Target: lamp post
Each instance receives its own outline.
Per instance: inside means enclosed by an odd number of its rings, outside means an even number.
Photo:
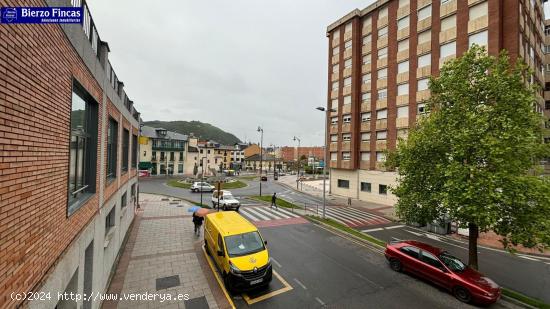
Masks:
[[[200,202],[202,208],[203,202],[203,192],[202,187],[204,180],[204,164],[203,160],[207,157],[201,157],[201,169],[202,167],[201,176],[201,183],[199,187],[200,189]]]
[[[297,190],[299,190],[299,186],[300,168],[300,154],[299,156],[300,145],[301,139],[295,136],[294,136],[293,140],[298,142],[297,157],[298,163],[297,180],[296,179],[297,186]]]
[[[262,127],[258,126],[257,131],[260,132],[261,136],[260,147],[260,176],[259,191],[259,195],[262,196],[262,179],[263,155],[263,132],[264,132]]]
[[[323,175],[323,205],[322,218],[325,219],[326,211],[326,174],[327,154],[327,150],[328,130],[327,125],[328,117],[328,113],[330,112],[334,112],[337,110],[330,108],[332,109],[326,109],[323,107],[317,107],[316,109],[323,112],[326,112],[324,122],[325,129],[324,144],[324,154]]]

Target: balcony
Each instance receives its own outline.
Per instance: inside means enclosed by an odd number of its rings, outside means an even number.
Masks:
[[[351,169],[351,161],[349,160],[341,160],[341,165],[340,165],[342,169]]]
[[[483,16],[468,22],[468,32],[469,34],[488,27],[488,16],[486,15],[484,16]]]
[[[337,162],[338,161],[330,161],[330,168],[336,168],[338,167]]]
[[[376,120],[376,130],[382,130],[387,129],[387,119],[379,119],[381,120]]]

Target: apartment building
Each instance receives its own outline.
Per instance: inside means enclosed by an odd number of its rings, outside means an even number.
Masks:
[[[545,76],[544,99],[544,107],[545,123],[544,138],[546,143],[550,143],[550,20],[545,20],[544,37],[544,45],[543,49],[544,53],[544,60],[543,58],[545,69]],[[550,157],[546,161],[548,164],[545,165],[545,170],[547,174],[550,174]]]
[[[182,175],[185,173],[184,166],[187,154],[187,144],[188,136],[170,131],[163,128],[155,128],[147,126],[142,126],[141,131],[141,139],[143,142],[140,148],[140,159],[139,166],[140,170],[149,170],[152,176],[159,175]]]
[[[0,308],[100,308],[100,302],[88,299],[73,301],[58,301],[57,292],[71,292],[85,294],[105,292],[116,259],[134,216],[138,186],[137,163],[140,116],[125,91],[123,82],[119,80],[109,60],[109,45],[101,40],[87,5],[79,1],[66,1],[65,5],[83,6],[85,23],[60,25],[29,25],[21,24],[1,25],[0,30],[0,295]],[[34,292],[52,296],[33,300],[15,299],[12,293]],[[34,6],[60,5],[59,1],[33,1]],[[4,1],[0,1],[0,6],[10,6]]]
[[[423,101],[429,97],[428,78],[437,74],[445,62],[462,54],[473,44],[485,46],[490,54],[496,55],[503,49],[507,50],[513,62],[522,57],[535,70],[530,82],[544,85],[543,51],[544,29],[543,1],[527,0],[511,1],[489,0],[379,0],[362,10],[356,9],[332,24],[327,29],[329,44],[327,106],[336,110],[327,117],[329,132],[327,141],[332,193],[391,206],[397,199],[387,188],[396,181],[396,173],[384,169],[384,150],[395,149],[398,138],[407,136],[408,130],[425,111]],[[541,92],[537,100],[537,111],[542,112],[545,107]]]
[[[280,156],[287,162],[292,161],[296,161],[303,156],[307,158],[314,158],[317,160],[324,160],[324,147],[317,146],[307,147],[293,147],[285,146],[280,148]]]

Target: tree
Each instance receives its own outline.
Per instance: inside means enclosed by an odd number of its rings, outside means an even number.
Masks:
[[[391,189],[399,199],[396,205],[397,215],[408,222],[425,223],[448,218],[469,229],[469,265],[477,270],[477,241],[479,233],[491,230],[503,237],[503,246],[511,251],[517,244],[542,249],[550,245],[550,178],[541,176],[535,164],[550,153],[548,145],[542,142],[542,118],[533,109],[535,87],[527,85],[528,76],[532,74],[524,64],[519,62],[513,67],[505,51],[497,57],[487,55],[485,49],[474,46],[460,58],[447,62],[441,70],[440,77],[430,79],[431,97],[426,103],[429,114],[421,118],[406,140],[400,140],[396,150],[388,154],[387,166],[398,170],[398,184]]]

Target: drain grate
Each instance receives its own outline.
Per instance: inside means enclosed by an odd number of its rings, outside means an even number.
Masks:
[[[200,296],[202,297],[193,298],[186,301],[184,303],[186,309],[208,309],[209,307],[205,297],[204,296]]]
[[[161,201],[169,201],[169,198],[162,198]]]
[[[167,289],[173,287],[180,286],[180,280],[179,275],[173,275],[175,276],[171,276],[159,278],[156,279],[156,290]]]

